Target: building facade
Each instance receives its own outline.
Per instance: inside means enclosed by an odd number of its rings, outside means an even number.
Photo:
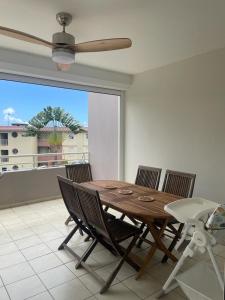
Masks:
[[[0,171],[8,171],[24,169],[30,169],[38,167],[46,167],[62,165],[66,163],[71,163],[85,159],[88,157],[88,133],[87,128],[83,128],[82,132],[76,135],[72,133],[66,127],[58,127],[56,128],[48,127],[41,129],[40,134],[34,137],[26,135],[26,129],[25,125],[13,125],[11,126],[0,126]],[[56,146],[52,141],[52,136],[54,132],[59,137]]]

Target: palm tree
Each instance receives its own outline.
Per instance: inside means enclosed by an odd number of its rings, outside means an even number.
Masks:
[[[74,119],[72,115],[68,113],[65,112],[63,108],[57,107],[54,108],[50,106],[49,106],[45,108],[40,112],[29,121],[27,127],[27,135],[32,136],[37,136],[40,134],[40,130],[51,123],[51,127],[57,128],[58,127],[63,126],[68,128],[72,133],[76,134],[82,131],[82,128],[78,121]]]
[[[72,133],[77,134],[82,132],[82,128],[78,121],[74,119],[71,114],[65,112],[62,108],[58,107],[54,107],[48,106],[41,111],[28,122],[26,135],[31,136],[40,136],[41,129],[47,126],[47,125],[54,128],[54,131],[49,135],[48,140],[49,144],[51,148],[51,151],[57,153],[59,148],[62,144],[63,138],[62,132],[57,131],[57,128],[62,127],[62,126],[68,128]]]

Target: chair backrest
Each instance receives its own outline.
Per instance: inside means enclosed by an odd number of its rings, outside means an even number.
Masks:
[[[154,189],[158,189],[162,169],[160,168],[156,168],[144,166],[139,166],[138,168],[135,184],[147,187]]]
[[[162,191],[176,195],[180,196],[185,198],[192,197],[195,182],[196,174],[186,173],[170,170],[166,170]]]
[[[108,230],[103,209],[100,200],[98,191],[92,190],[82,186],[76,183],[73,183],[74,188],[78,196],[80,204],[86,224],[88,225],[90,229],[93,228],[99,233],[105,237],[110,241],[112,242],[110,233]]]
[[[80,164],[66,165],[66,177],[74,182],[80,183],[90,181],[92,181],[92,178],[91,167],[89,163],[84,163]]]
[[[75,192],[74,190],[73,181],[69,179],[59,176],[57,176],[63,200],[68,211],[71,216],[77,218],[81,219],[83,215],[81,210],[78,197]]]

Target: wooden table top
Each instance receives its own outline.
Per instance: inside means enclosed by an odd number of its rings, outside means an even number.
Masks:
[[[100,198],[103,204],[135,218],[145,222],[145,223],[152,222],[157,219],[174,219],[164,211],[164,206],[169,203],[173,202],[181,198],[181,197],[141,186],[121,181],[107,180],[98,180],[94,181],[81,183],[88,188],[96,190],[99,192]],[[148,196],[154,199],[152,202],[145,202],[138,199],[141,196]],[[133,193],[129,195],[125,195],[120,193],[121,190],[131,190]],[[117,188],[114,189],[108,189],[113,186]]]

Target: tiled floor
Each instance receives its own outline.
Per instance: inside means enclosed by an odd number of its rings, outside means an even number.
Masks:
[[[157,253],[150,266],[148,266],[146,273],[141,279],[135,281],[135,272],[129,265],[125,264],[119,273],[109,291],[103,295],[99,294],[100,285],[95,279],[82,268],[76,270],[75,265],[74,258],[64,250],[58,252],[57,248],[64,238],[72,228],[72,224],[65,227],[64,222],[67,217],[67,213],[61,200],[54,200],[10,209],[0,210],[0,300],[21,300],[25,299],[40,300],[47,300],[51,299],[62,300],[80,300],[87,299],[92,300],[96,299],[103,300],[107,299],[128,300],[136,300],[141,299],[154,300],[163,283],[174,267],[169,263],[164,265],[160,264],[160,253]],[[104,279],[114,267],[116,258],[101,246],[97,246],[94,252],[88,260],[89,265],[95,269]],[[88,245],[84,240],[77,232],[69,246],[76,248],[76,252],[81,254]],[[177,288],[174,292],[164,298],[166,300],[179,300],[185,299],[185,295]],[[225,246],[219,246],[215,249],[222,267],[225,257]],[[143,248],[134,250],[141,255],[147,251]],[[195,260],[191,260],[188,264],[195,262]]]

